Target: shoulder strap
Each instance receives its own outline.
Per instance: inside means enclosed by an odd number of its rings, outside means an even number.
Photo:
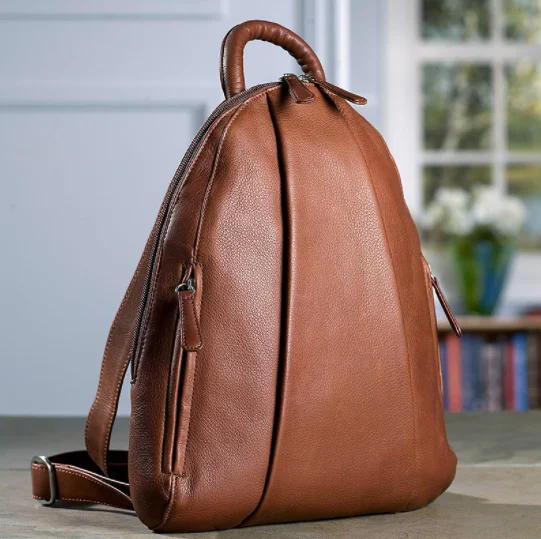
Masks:
[[[144,271],[148,266],[155,230],[150,235],[140,260],[112,324],[105,348],[98,386],[95,398],[88,415],[85,430],[85,442],[88,453],[93,461],[102,471],[104,475],[108,476],[108,453],[111,434],[116,414],[123,381],[130,362],[138,310],[140,306],[141,296],[146,276]]]
[[[128,510],[133,510],[133,506],[131,501],[127,476],[127,451],[109,451],[109,466],[116,479],[103,476],[98,468],[85,451],[75,451],[48,457],[33,457],[31,466],[33,497],[46,505],[51,505],[57,501],[101,504]]]
[[[150,235],[138,265],[111,327],[104,353],[97,392],[86,422],[85,435],[86,451],[76,451],[60,454],[50,457],[41,456],[33,458],[31,468],[33,496],[47,505],[51,505],[58,500],[83,503],[96,503],[126,509],[134,509],[129,495],[128,470],[128,451],[109,451],[110,438],[116,414],[123,381],[130,362],[136,321],[145,275],[144,268],[148,267],[152,245],[156,231],[156,226]]]

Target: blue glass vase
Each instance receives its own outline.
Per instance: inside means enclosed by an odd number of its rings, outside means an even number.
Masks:
[[[461,294],[466,314],[470,314],[487,316],[491,315],[496,311],[504,289],[515,250],[512,244],[507,241],[491,239],[477,239],[469,237],[453,239],[450,243],[450,249]]]

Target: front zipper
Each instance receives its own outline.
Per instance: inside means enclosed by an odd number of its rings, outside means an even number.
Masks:
[[[307,82],[311,82],[315,85],[357,105],[367,105],[367,99],[362,96],[355,94],[326,81],[322,81],[311,76],[301,75],[300,79]]]
[[[207,132],[213,123],[218,117],[241,103],[248,98],[257,93],[277,86],[280,83],[265,83],[246,90],[222,102],[207,119],[201,127],[190,145],[176,171],[167,194],[157,219],[158,226],[152,244],[150,258],[144,282],[140,305],[137,314],[131,355],[131,383],[135,382],[140,351],[141,330],[146,314],[146,309],[155,262],[163,230],[169,210],[186,172],[195,158]]]
[[[305,84],[294,74],[286,73],[280,78],[286,85],[290,94],[293,98],[295,102],[299,104],[306,103],[310,103],[314,100],[315,96]]]

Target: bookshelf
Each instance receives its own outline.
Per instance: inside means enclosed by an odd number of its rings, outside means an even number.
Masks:
[[[522,411],[541,408],[541,317],[524,317],[508,318],[471,316],[458,318],[463,334],[462,340],[457,339],[447,321],[438,321],[438,328],[445,408],[448,412],[509,410]]]

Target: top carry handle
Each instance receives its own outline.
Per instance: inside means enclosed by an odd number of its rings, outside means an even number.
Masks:
[[[232,97],[245,90],[245,83],[243,63],[243,56],[244,48],[249,41],[258,40],[270,42],[281,47],[288,52],[295,58],[305,74],[325,82],[325,74],[322,66],[314,51],[306,42],[293,32],[278,24],[266,21],[256,20],[251,20],[235,26],[226,36],[222,43],[221,52],[220,75],[222,88],[227,99]]]

